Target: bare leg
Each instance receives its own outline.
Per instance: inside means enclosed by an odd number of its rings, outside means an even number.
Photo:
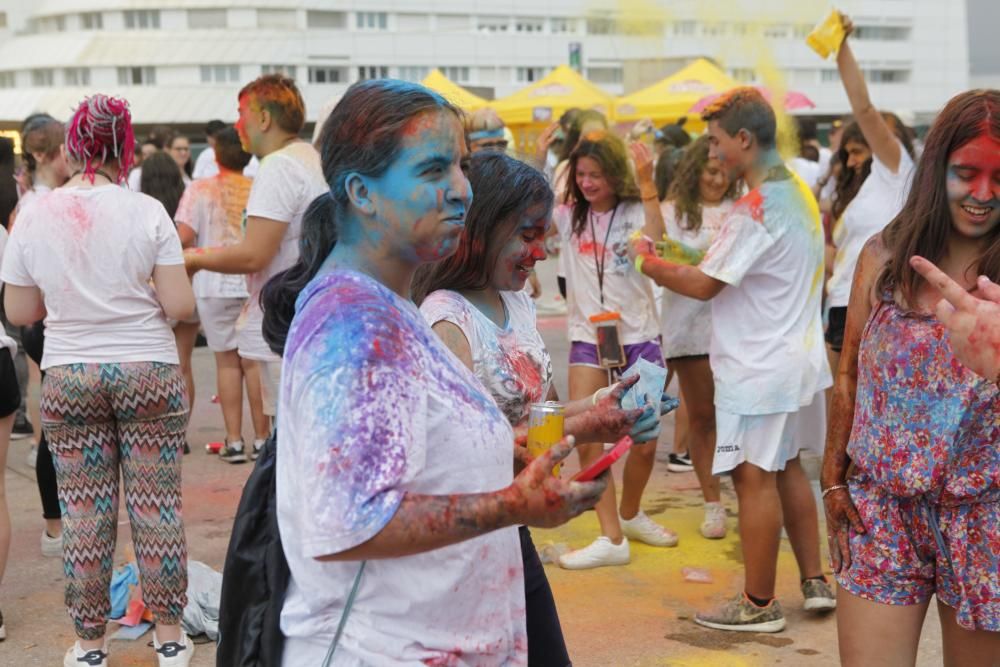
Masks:
[[[957,622],[955,609],[937,600],[941,628],[944,657],[944,667],[995,667],[1000,664],[1000,632],[993,632],[982,630],[972,631],[961,627]]]
[[[260,367],[255,361],[241,358],[241,362],[247,393],[247,398],[256,439],[261,440],[267,438],[270,432],[269,418],[264,414],[261,390]]]
[[[16,412],[0,419],[0,583],[2,581],[6,566],[11,540],[11,525],[5,489],[5,480],[6,464],[11,432],[16,414]]]
[[[700,484],[705,502],[720,502],[720,481],[711,472],[716,442],[716,429],[714,399],[714,383],[708,358],[693,359],[672,361],[672,365],[677,371],[684,405],[688,405],[688,450]]]
[[[243,382],[243,370],[240,358],[236,350],[229,350],[222,352],[215,352],[217,371],[217,388],[228,442],[242,441]]]
[[[174,334],[177,346],[181,369],[186,383],[189,407],[193,408],[195,401],[195,386],[192,365],[192,356],[194,347],[200,327],[199,323],[189,323],[179,322],[174,328]]]
[[[777,486],[780,497],[784,524],[803,579],[822,575],[819,542],[818,516],[815,500],[810,483],[798,457],[786,462],[785,470],[777,473]]]
[[[777,560],[782,522],[781,505],[777,487],[776,473],[766,471],[745,461],[731,472],[738,499],[739,511],[739,530],[745,570],[745,590],[748,594],[761,599],[771,599],[774,595]]]
[[[654,466],[657,441],[653,440],[645,443],[638,443],[631,448],[626,459],[622,483],[623,488],[620,507],[620,516],[624,519],[632,519],[639,513],[641,498]]]
[[[680,404],[675,412],[674,438],[672,452],[676,454],[683,454],[689,451],[689,427],[688,404],[686,399],[683,395],[683,388],[681,391]]]
[[[608,374],[605,370],[573,365],[569,367],[569,400],[579,400],[589,396],[599,389],[608,386]],[[610,478],[607,488],[595,507],[602,533],[615,544],[620,544],[623,538],[617,512],[614,480]],[[582,469],[595,461],[603,454],[603,443],[583,443],[576,446]]]
[[[915,665],[920,634],[928,603],[908,606],[881,604],[853,595],[841,587],[838,592],[836,610],[839,650],[842,667],[868,667],[875,665],[882,667],[911,667]]]

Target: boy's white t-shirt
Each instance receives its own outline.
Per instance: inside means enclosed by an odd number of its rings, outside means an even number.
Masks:
[[[815,394],[833,384],[824,346],[821,311],[824,242],[818,207],[807,185],[789,170],[787,179],[766,181],[737,201],[699,267],[705,274],[728,284],[712,301],[712,332],[710,360],[715,382],[715,406],[733,414],[752,415],[796,412],[813,401]]]
[[[240,174],[225,171],[209,178],[197,179],[184,192],[175,215],[176,222],[189,226],[197,235],[197,247],[202,248],[236,245],[242,241],[245,209],[252,181]],[[225,274],[208,271],[198,271],[191,282],[196,298],[247,298],[246,276],[238,274]]]
[[[7,284],[38,287],[44,293],[46,340],[41,369],[73,363],[104,363],[149,361],[177,364],[178,358],[175,340],[151,282],[155,265],[184,265],[180,241],[172,222],[161,203],[153,198],[112,184],[90,188],[61,188],[37,197],[20,211],[6,249],[0,278]]]
[[[603,312],[618,312],[621,316],[620,328],[622,344],[638,344],[656,340],[659,335],[659,327],[650,279],[636,271],[628,253],[628,238],[636,231],[641,231],[646,223],[641,201],[619,203],[614,209],[603,213],[590,213],[580,235],[572,234],[572,208],[569,204],[555,208],[553,219],[559,233],[566,267],[569,341],[596,344],[596,328],[589,318]],[[597,260],[602,260],[604,270],[602,306]]]
[[[406,494],[433,495],[488,493],[507,487],[513,479],[513,431],[504,414],[470,370],[443,344],[414,305],[366,275],[346,270],[335,270],[313,280],[299,296],[285,351],[278,413],[277,500],[278,525],[291,576],[281,616],[285,665],[320,665],[343,613],[344,603],[359,569],[360,562],[322,562],[315,558],[346,551],[373,538],[393,519]],[[507,527],[446,547],[410,556],[369,560],[333,662],[337,666],[452,664],[499,666],[527,665],[523,568],[517,528]]]
[[[900,142],[900,160],[896,173],[891,172],[873,153],[869,175],[832,229],[832,239],[837,251],[835,256],[832,275],[827,283],[827,307],[847,307],[857,261],[866,242],[873,236],[881,232],[901,210],[909,193],[914,162]]]
[[[551,360],[537,326],[536,310],[532,299],[524,292],[502,291],[500,295],[506,309],[507,321],[502,328],[459,293],[449,290],[437,290],[426,297],[419,308],[430,327],[444,320],[458,327],[469,342],[475,375],[492,396],[512,425],[519,425],[528,417],[531,404],[545,401],[551,385],[553,373]]]
[[[247,276],[248,299],[237,325],[238,350],[241,357],[262,361],[276,361],[277,357],[264,341],[262,333],[263,315],[259,302],[260,292],[271,277],[290,267],[298,260],[302,218],[312,201],[330,190],[323,176],[319,153],[311,144],[303,141],[296,141],[264,157],[252,186],[246,208],[247,217],[258,217],[289,224],[276,254],[266,268]]]
[[[662,349],[666,359],[709,354],[712,326],[710,302],[687,297],[664,288],[661,299],[661,315]],[[725,201],[715,206],[702,206],[702,223],[696,231],[682,227],[673,201],[664,201],[660,204],[668,238],[679,241],[696,250],[706,251],[712,244],[733,205],[733,201]]]

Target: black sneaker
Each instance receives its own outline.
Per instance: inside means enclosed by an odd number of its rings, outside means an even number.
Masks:
[[[234,447],[225,441],[223,447],[219,450],[218,455],[220,459],[229,463],[243,463],[247,461],[247,456],[245,452],[243,443],[240,443],[239,447]]]
[[[669,453],[667,468],[669,472],[689,472],[694,470],[694,466],[689,457],[688,452],[681,455],[674,453]]]
[[[34,436],[34,431],[33,426],[26,416],[22,414],[16,417],[13,426],[11,436],[10,436],[12,440],[22,439]]]
[[[3,616],[1,611],[0,614],[0,641],[6,640],[6,633],[4,621]]]

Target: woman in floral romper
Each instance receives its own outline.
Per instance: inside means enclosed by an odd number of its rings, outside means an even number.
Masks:
[[[937,597],[946,665],[993,665],[1000,661],[1000,390],[995,379],[984,378],[957,360],[945,326],[932,314],[942,295],[938,282],[926,282],[909,262],[914,254],[935,262],[950,279],[977,295],[977,275],[1000,278],[1000,90],[965,92],[948,102],[929,133],[913,187],[903,210],[883,233],[872,238],[863,250],[854,280],[821,480],[833,563],[842,593],[838,598],[838,634],[843,665],[914,665],[925,613],[932,595]]]

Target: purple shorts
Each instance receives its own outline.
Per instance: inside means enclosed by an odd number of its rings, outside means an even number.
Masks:
[[[626,366],[615,370],[620,373],[633,366],[640,357],[663,368],[664,360],[659,341],[648,341],[641,343],[623,346],[627,362]],[[573,341],[570,348],[569,365],[576,365],[604,369],[600,364],[596,344],[577,341]]]

